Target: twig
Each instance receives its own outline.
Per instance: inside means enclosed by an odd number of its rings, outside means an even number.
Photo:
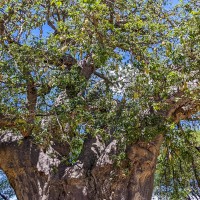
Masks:
[[[94,75],[95,75],[105,80],[105,82],[113,85],[112,81],[111,81],[106,77],[102,74],[96,71],[95,70]]]
[[[0,196],[5,200],[9,200],[4,194],[0,193]]]

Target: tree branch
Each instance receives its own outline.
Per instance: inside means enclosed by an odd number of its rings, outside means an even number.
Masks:
[[[104,80],[105,80],[105,82],[109,84],[113,84],[112,81],[110,81],[107,77],[100,73],[96,71],[94,71],[94,75],[95,75]]]
[[[0,193],[0,197],[1,197],[5,200],[9,200],[4,194]]]

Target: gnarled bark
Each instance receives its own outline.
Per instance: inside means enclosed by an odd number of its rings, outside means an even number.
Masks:
[[[87,200],[91,199],[100,200],[106,199],[121,200],[150,200],[153,189],[153,179],[157,158],[162,140],[162,135],[157,136],[151,143],[143,142],[138,142],[130,146],[127,150],[128,158],[122,162],[122,167],[116,167],[112,159],[112,155],[115,155],[117,151],[117,141],[113,140],[106,144],[102,142],[100,137],[92,138],[91,136],[87,138],[84,144],[83,150],[78,161],[74,165],[68,166],[62,163],[55,148],[51,147],[44,149],[33,143],[32,138],[21,139],[21,143],[19,143],[19,138],[11,136],[13,135],[8,133],[1,136],[0,141],[0,166],[7,175],[11,184],[14,189],[19,200],[80,200]],[[65,150],[68,151],[68,146]]]

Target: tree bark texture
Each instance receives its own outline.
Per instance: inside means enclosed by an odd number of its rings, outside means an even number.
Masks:
[[[82,152],[77,162],[70,166],[61,162],[61,153],[65,148],[68,152],[68,146],[59,147],[55,145],[46,149],[34,144],[31,138],[21,139],[14,137],[11,133],[7,133],[0,136],[0,168],[6,173],[11,185],[14,189],[19,200],[150,200],[152,195],[154,175],[156,165],[156,161],[159,154],[159,150],[163,139],[162,135],[159,135],[150,143],[139,141],[131,145],[127,150],[127,159],[123,161],[121,167],[117,167],[113,162],[112,156],[116,154],[117,150],[117,140],[112,140],[106,144],[101,141],[100,137],[89,137],[85,140]]]

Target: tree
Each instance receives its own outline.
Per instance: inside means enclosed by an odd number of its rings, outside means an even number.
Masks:
[[[157,185],[161,184],[159,195],[167,192],[171,199],[179,199],[187,197],[192,192],[198,196],[199,178],[199,140],[198,133],[200,93],[199,84],[199,56],[200,31],[199,27],[200,17],[198,8],[200,3],[194,0],[174,6],[170,6],[169,2],[159,0],[153,1],[93,0],[36,0],[19,1],[15,0],[4,1],[0,2],[0,57],[0,127],[1,131],[0,140],[0,167],[6,174],[19,200],[60,199],[128,199],[151,199],[154,181],[154,174],[157,166],[156,180]]]

